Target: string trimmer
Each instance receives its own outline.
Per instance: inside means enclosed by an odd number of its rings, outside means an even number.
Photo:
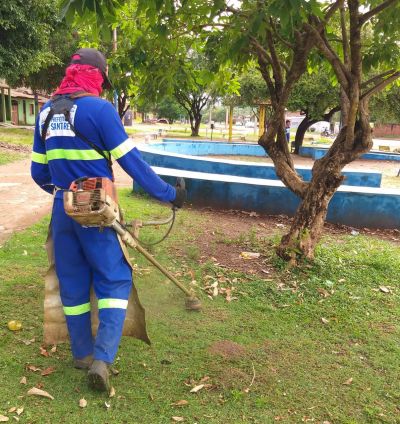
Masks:
[[[201,310],[201,302],[195,295],[193,291],[188,289],[180,282],[149,253],[140,243],[138,239],[138,231],[141,226],[150,225],[159,225],[171,223],[170,227],[164,237],[159,242],[163,240],[169,233],[174,222],[176,209],[173,207],[171,216],[167,220],[143,222],[136,220],[129,225],[123,223],[118,205],[116,192],[114,184],[108,179],[100,177],[90,178],[85,177],[74,181],[71,185],[70,190],[64,192],[64,207],[67,214],[76,221],[82,225],[89,227],[110,227],[114,229],[125,244],[141,253],[144,257],[156,267],[186,295],[186,300],[185,305],[188,310]],[[184,188],[184,182],[181,178],[177,184]],[[129,226],[133,228],[132,232],[129,230]]]

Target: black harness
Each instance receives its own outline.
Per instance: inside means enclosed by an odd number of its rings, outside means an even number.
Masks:
[[[75,134],[82,140],[86,143],[106,160],[112,174],[113,175],[111,155],[110,153],[106,154],[104,151],[75,128],[71,121],[70,116],[70,112],[74,104],[74,99],[90,95],[89,93],[73,93],[73,95],[58,95],[53,97],[49,112],[42,127],[41,136],[42,141],[45,142],[46,138],[47,131],[51,121],[54,115],[59,114],[63,114],[70,127]]]

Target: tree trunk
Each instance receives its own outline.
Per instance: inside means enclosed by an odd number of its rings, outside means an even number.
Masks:
[[[312,260],[314,256],[314,250],[321,237],[329,203],[336,190],[340,185],[343,179],[340,170],[340,165],[333,163],[335,170],[324,170],[324,166],[317,167],[318,169],[313,168],[313,178],[297,210],[292,224],[289,233],[283,236],[280,244],[277,250],[277,254],[282,258],[289,261],[294,264],[300,259],[307,259]]]
[[[318,121],[314,119],[311,119],[306,115],[302,121],[300,123],[297,129],[294,142],[295,144],[294,154],[299,154],[299,150],[302,145],[304,140],[304,136],[308,128],[312,125]]]
[[[195,136],[198,137],[199,135],[199,130],[202,116],[200,112],[195,111],[190,114],[189,115],[190,122],[191,128],[191,132],[192,130],[191,136]]]

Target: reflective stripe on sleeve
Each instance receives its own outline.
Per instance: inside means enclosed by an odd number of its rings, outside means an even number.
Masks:
[[[120,299],[116,299],[110,298],[108,299],[99,299],[98,302],[98,309],[115,308],[123,309],[127,309],[128,304],[128,300]]]
[[[111,154],[116,160],[120,158],[130,151],[135,147],[134,141],[132,139],[128,138],[118,146],[109,152],[111,153]]]
[[[31,159],[32,161],[38,163],[43,164],[47,164],[48,162],[48,160],[46,154],[37,153],[33,151],[32,150]]]
[[[73,160],[92,160],[105,159],[101,155],[94,150],[88,149],[83,150],[73,149],[53,149],[47,151],[47,156],[48,160],[62,159]]]
[[[66,316],[70,316],[79,315],[86,313],[90,311],[90,303],[91,302],[75,306],[63,306],[64,313]]]

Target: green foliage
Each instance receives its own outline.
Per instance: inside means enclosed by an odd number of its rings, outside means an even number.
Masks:
[[[339,95],[339,87],[332,85],[331,79],[329,75],[324,69],[321,68],[310,74],[305,73],[295,85],[288,101],[288,109],[294,111],[298,110],[308,114],[306,115],[312,119],[320,119],[325,112],[340,104]]]
[[[371,121],[382,124],[391,124],[400,122],[400,104],[399,100],[400,96],[400,87],[397,85],[393,85],[387,90],[383,91],[377,95],[372,99],[370,107],[371,115]]]
[[[53,53],[46,48],[54,30],[55,26],[59,23],[57,11],[57,0],[31,0],[27,1],[19,0],[9,0],[0,3],[0,77],[5,79],[11,84],[21,77],[30,73],[39,71],[42,67],[55,62],[57,60]]]
[[[168,119],[169,123],[171,123],[175,120],[179,119],[181,116],[185,115],[186,112],[173,97],[165,97],[159,101],[155,106],[154,110],[158,118],[164,118]]]

